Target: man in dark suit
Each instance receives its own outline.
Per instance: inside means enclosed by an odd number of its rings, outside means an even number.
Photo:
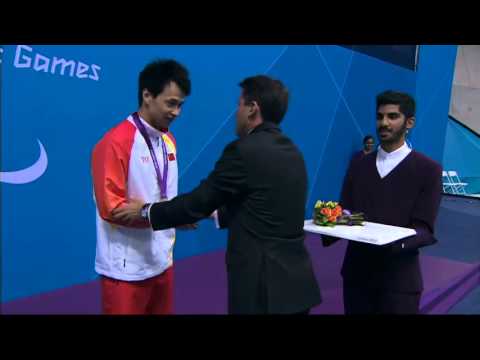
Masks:
[[[313,270],[310,257],[304,245],[304,224],[307,187],[307,174],[302,154],[289,138],[284,135],[278,127],[288,108],[288,91],[280,81],[264,76],[254,76],[246,79],[240,83],[242,90],[238,106],[236,131],[239,138],[228,145],[209,176],[192,192],[178,196],[171,201],[151,204],[135,201],[116,211],[117,217],[132,221],[141,217],[148,218],[154,231],[191,223],[210,216],[217,209],[220,226],[228,228],[229,232],[226,260],[228,279],[228,309],[230,314],[283,314],[308,313],[311,307],[321,303],[321,295]]]

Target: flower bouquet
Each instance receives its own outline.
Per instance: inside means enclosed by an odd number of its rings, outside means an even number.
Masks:
[[[358,225],[363,226],[364,217],[363,213],[352,213],[348,210],[342,208],[339,203],[330,201],[326,202],[321,201],[317,201],[315,205],[313,217],[313,221],[316,225],[323,226],[328,226],[332,227],[336,225],[350,225],[348,226]]]

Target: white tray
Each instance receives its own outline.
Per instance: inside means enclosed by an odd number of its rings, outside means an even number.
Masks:
[[[312,220],[305,220],[304,229],[307,232],[336,237],[338,238],[378,245],[385,245],[416,234],[415,230],[408,228],[393,226],[370,222],[364,222],[364,226],[359,226],[337,225],[333,227],[328,227],[315,225]]]

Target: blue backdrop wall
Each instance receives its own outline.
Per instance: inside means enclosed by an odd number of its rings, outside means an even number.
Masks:
[[[90,173],[90,156],[93,146],[105,132],[137,108],[137,75],[145,64],[156,57],[172,57],[185,64],[191,72],[193,90],[181,114],[172,127],[179,149],[180,192],[190,191],[212,169],[224,146],[234,138],[236,104],[240,91],[238,83],[247,76],[264,73],[282,79],[291,91],[291,103],[282,128],[298,145],[305,157],[309,178],[308,215],[317,199],[337,199],[345,170],[352,153],[360,148],[363,136],[375,132],[375,94],[390,88],[414,93],[419,103],[419,126],[411,135],[412,146],[441,162],[447,121],[448,107],[456,46],[420,46],[418,70],[414,71],[342,46],[286,46],[69,46],[11,45],[3,47],[2,75],[1,170],[2,302],[9,301],[93,280],[97,277],[93,270],[95,251],[95,214]],[[203,221],[197,232],[178,232],[175,260],[224,248],[227,233],[215,229],[211,221]],[[27,168],[30,172],[17,172]]]

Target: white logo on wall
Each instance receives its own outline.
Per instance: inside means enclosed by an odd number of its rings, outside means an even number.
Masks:
[[[100,80],[99,73],[101,67],[95,64],[89,65],[79,61],[68,60],[54,56],[51,58],[34,51],[33,48],[25,45],[17,45],[15,54],[14,65],[17,68],[23,68],[32,69],[35,71],[49,73],[55,75],[75,77],[82,79],[90,79],[96,81]],[[0,171],[0,182],[12,184],[25,184],[33,182],[42,176],[46,171],[48,164],[48,157],[43,144],[37,139],[40,150],[40,154],[38,160],[32,165],[24,169],[13,171]],[[2,62],[3,48],[0,47],[0,65]]]
[[[48,164],[48,160],[46,152],[40,140],[37,140],[40,148],[40,155],[37,161],[32,165],[27,168],[20,170],[16,171],[4,172],[0,172],[0,182],[12,184],[23,184],[30,183],[36,180],[43,175],[47,168]]]
[[[33,50],[33,48],[26,45],[18,45],[16,48],[14,63],[15,68],[30,68],[38,72],[50,73],[56,75],[75,77],[82,79],[90,79],[95,81],[99,81],[99,72],[102,68],[95,64],[89,65],[79,61],[65,59],[54,56],[50,58]]]

